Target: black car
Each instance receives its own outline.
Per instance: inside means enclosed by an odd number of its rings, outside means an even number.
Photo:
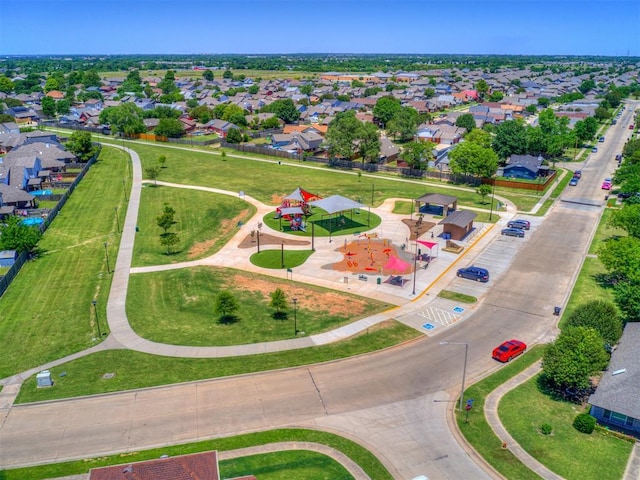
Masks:
[[[460,278],[465,278],[478,281],[479,282],[489,282],[489,271],[485,269],[480,267],[471,266],[466,268],[462,268],[457,271],[457,276]]]
[[[518,219],[514,220],[512,220],[507,223],[507,227],[512,228],[516,228],[525,230],[529,230],[530,228],[530,222],[526,220]]]

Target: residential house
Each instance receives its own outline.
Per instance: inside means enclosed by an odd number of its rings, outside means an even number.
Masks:
[[[11,267],[15,262],[18,256],[16,250],[4,250],[0,252],[0,267]]]
[[[640,432],[640,383],[640,358],[637,354],[637,347],[640,343],[640,323],[634,322],[628,322],[618,345],[612,354],[608,368],[603,374],[599,382],[595,393],[590,396],[588,402],[591,406],[590,414],[601,424],[637,434]]]
[[[380,149],[379,162],[382,163],[394,161],[398,159],[400,152],[400,148],[395,144],[391,140],[385,136],[380,137]]]
[[[229,130],[233,128],[240,130],[240,127],[232,123],[223,120],[217,119],[213,119],[202,126],[211,132],[214,132],[225,138]]]
[[[530,180],[535,180],[538,176],[544,159],[542,156],[524,155],[512,155],[509,159],[507,165],[503,168],[503,172],[502,176],[506,178],[518,178]]]

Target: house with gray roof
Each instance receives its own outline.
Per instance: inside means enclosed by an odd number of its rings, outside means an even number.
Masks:
[[[640,343],[640,323],[628,322],[625,327],[623,334],[617,348],[613,351],[608,368],[603,374],[596,389],[595,393],[590,396],[588,402],[591,406],[590,414],[601,424],[636,433],[640,432],[640,377],[640,358],[637,353],[637,347]]]

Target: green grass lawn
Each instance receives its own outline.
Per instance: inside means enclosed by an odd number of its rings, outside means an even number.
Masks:
[[[4,480],[40,480],[87,473],[92,468],[156,459],[163,455],[176,456],[214,450],[220,452],[280,442],[311,442],[326,445],[346,455],[358,464],[374,480],[392,480],[392,476],[375,456],[361,445],[341,436],[316,430],[292,429],[277,429],[272,430],[154,449],[32,467],[0,471],[0,477]],[[341,466],[328,457],[319,458],[317,453],[310,457],[307,452],[295,451],[285,452],[274,454],[230,460],[220,462],[221,478],[235,477],[240,475],[253,474],[262,480],[287,479],[297,478],[327,480],[346,478]],[[299,469],[309,467],[304,473]],[[324,475],[325,470],[330,476]]]
[[[96,329],[91,300],[97,300],[98,315],[104,320],[104,310],[111,281],[107,269],[105,252],[109,255],[110,267],[114,266],[119,240],[114,212],[116,207],[121,211],[125,209],[123,181],[127,174],[126,160],[130,157],[114,149],[104,148],[99,158],[79,185],[43,237],[40,246],[44,253],[41,257],[26,264],[5,294],[0,299],[0,336],[3,345],[0,357],[0,379],[5,377],[85,349],[95,344]]]
[[[293,268],[304,264],[309,257],[314,253],[312,250],[291,250],[276,248],[274,250],[273,245],[267,245],[265,249],[263,248],[260,253],[253,253],[250,258],[251,263],[264,268],[274,269]]]
[[[487,422],[484,413],[484,405],[487,395],[496,388],[540,359],[543,351],[543,347],[532,347],[528,352],[488,377],[466,389],[465,397],[474,399],[473,409],[469,413],[469,422],[465,421],[467,413],[456,411],[456,417],[459,429],[466,439],[483,458],[505,477],[510,479],[527,480],[539,479],[540,477],[529,469],[510,451],[502,448],[502,440],[497,437]],[[522,410],[522,415],[526,415],[526,410]],[[509,426],[505,425],[508,431]]]
[[[627,233],[624,229],[612,227],[609,222],[615,210],[607,207],[603,212],[602,216],[589,249],[589,254],[595,254],[599,245],[604,241],[615,236],[627,236]]]
[[[477,298],[476,297],[448,290],[443,290],[438,294],[438,298],[439,297],[456,301],[469,304],[477,302]]]
[[[303,365],[307,365],[339,359],[392,347],[400,343],[418,338],[423,335],[411,328],[392,320],[378,324],[351,338],[327,345],[301,349],[240,357],[195,359],[156,356],[128,350],[113,350],[96,353],[50,369],[55,384],[54,388],[37,389],[35,375],[25,381],[15,403],[42,401],[113,392],[249,373],[260,372]],[[104,373],[116,373],[112,378],[103,378]],[[290,322],[291,331],[293,335],[293,326]]]
[[[136,234],[132,264],[137,266],[160,265],[204,258],[217,252],[238,230],[238,222],[246,223],[255,213],[257,209],[249,203],[237,197],[196,190],[148,185],[143,188],[137,225],[140,229]],[[161,215],[165,204],[174,209],[176,224],[172,229],[180,239],[180,243],[174,247],[170,255],[166,255],[166,248],[160,244],[160,235],[163,231],[157,224],[157,217]]]
[[[264,216],[263,219],[264,224],[275,230],[289,233],[296,236],[309,237],[313,235],[317,237],[326,237],[330,235],[348,235],[360,233],[377,228],[381,223],[381,218],[377,215],[366,210],[361,209],[329,216],[325,211],[317,207],[313,207],[313,213],[309,217],[305,218],[306,226],[305,231],[298,230],[292,231],[289,222],[283,218],[275,219],[275,211]]]
[[[130,277],[127,310],[130,324],[139,335],[152,341],[181,345],[207,346],[236,345],[279,340],[294,337],[293,318],[293,304],[282,318],[274,319],[274,310],[269,306],[271,293],[280,287],[289,299],[297,297],[297,320],[298,330],[313,334],[329,330],[382,311],[393,306],[379,301],[322,288],[235,270],[210,267],[198,267],[143,274],[137,274]],[[217,293],[222,290],[230,291],[238,302],[239,308],[236,313],[237,322],[220,323],[220,315],[215,313],[215,302]]]
[[[541,392],[538,386],[539,375],[506,394],[499,405],[499,415],[509,432],[523,448],[550,469],[568,480],[617,480],[622,478],[632,447],[632,443],[604,434],[598,430],[589,435],[578,432],[572,425],[575,415],[589,410],[577,405],[562,401],[556,401]],[[539,431],[542,423],[550,424],[553,428],[552,435],[544,435]]]

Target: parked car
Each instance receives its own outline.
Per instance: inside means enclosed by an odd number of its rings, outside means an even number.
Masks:
[[[574,178],[576,178],[580,179],[582,174],[582,171],[580,170],[576,170],[573,175]]]
[[[592,153],[597,153],[598,151],[597,147],[594,147],[591,149]]]
[[[512,220],[507,223],[507,227],[513,228],[517,228],[525,230],[529,230],[530,228],[530,223],[528,220],[518,219],[514,219],[516,220]]]
[[[458,277],[463,278],[474,280],[480,282],[489,282],[489,271],[483,268],[474,266],[458,269],[457,274]]]
[[[617,154],[615,158],[616,161],[620,162],[622,159],[622,154]]]
[[[601,189],[606,190],[611,190],[612,186],[612,183],[609,181],[605,180],[605,182],[604,180],[601,186]]]
[[[525,232],[523,229],[519,228],[505,228],[500,231],[502,235],[519,237],[522,238],[525,236]]]
[[[579,179],[578,177],[574,177],[570,180],[569,185],[572,186],[577,186]]]
[[[633,130],[634,128],[634,124],[630,124],[629,127],[630,130]]]
[[[598,141],[600,142],[598,143],[603,143],[605,141],[605,137],[603,136],[601,136]]]
[[[514,358],[522,354],[526,351],[527,345],[523,342],[518,340],[512,339],[504,342],[493,350],[491,357],[501,362],[509,362]]]

